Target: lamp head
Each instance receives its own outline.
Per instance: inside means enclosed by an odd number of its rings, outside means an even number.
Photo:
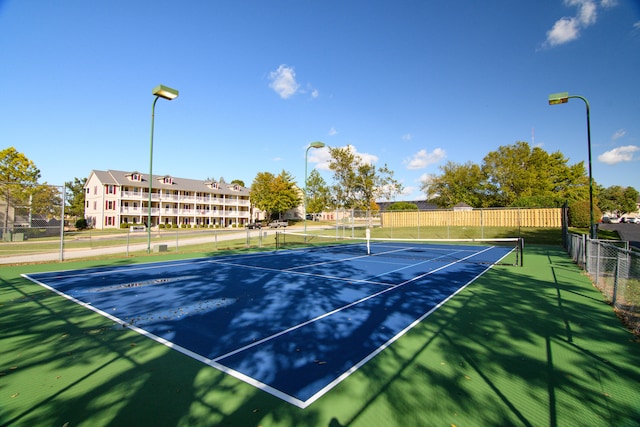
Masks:
[[[161,97],[168,100],[172,100],[178,97],[179,92],[176,90],[163,85],[158,85],[152,90],[152,94],[156,96]]]
[[[568,92],[563,92],[561,93],[557,93],[549,95],[548,101],[550,105],[563,104],[568,102],[569,96]]]
[[[321,148],[325,147],[325,144],[323,142],[317,141],[309,144],[310,147],[313,148]]]

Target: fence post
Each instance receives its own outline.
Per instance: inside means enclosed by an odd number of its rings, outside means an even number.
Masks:
[[[66,202],[65,198],[66,188],[66,183],[64,183],[62,187],[62,198],[61,213],[60,222],[61,220],[60,229],[60,249],[59,260],[61,263],[64,259],[64,218],[65,214],[64,211],[64,207]]]
[[[619,273],[620,269],[619,267],[620,261],[620,251],[616,251],[616,262],[614,274],[614,278],[612,296],[612,306],[615,308],[617,296],[618,278]]]

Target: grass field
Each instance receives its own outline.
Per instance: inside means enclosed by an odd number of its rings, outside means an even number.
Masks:
[[[20,273],[212,255],[208,253],[177,254],[9,267],[0,268],[0,403],[0,426],[106,426],[125,425],[148,426],[438,426],[520,425],[525,426],[640,426],[640,342],[626,330],[599,293],[558,246],[528,244],[525,267],[496,266],[322,398],[304,411],[114,323],[20,277]]]

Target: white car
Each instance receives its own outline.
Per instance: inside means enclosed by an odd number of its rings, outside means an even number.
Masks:
[[[640,218],[638,217],[627,217],[626,220],[627,224],[628,223],[640,224]]]
[[[602,222],[605,223],[616,224],[620,222],[620,219],[616,217],[610,216],[605,216],[602,218]]]

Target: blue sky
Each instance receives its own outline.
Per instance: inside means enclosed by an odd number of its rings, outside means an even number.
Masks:
[[[11,145],[35,162],[45,182],[56,184],[88,176],[92,169],[148,172],[152,88],[160,83],[181,91],[174,101],[159,100],[156,104],[153,173],[196,179],[241,179],[249,186],[258,172],[290,172],[302,185],[306,147],[314,140],[336,147],[350,146],[368,161],[389,166],[406,189],[400,200],[425,199],[419,185],[426,176],[440,173],[439,167],[448,161],[481,163],[485,154],[522,140],[551,152],[561,151],[571,164],[587,160],[585,103],[573,98],[566,105],[548,106],[548,94],[565,91],[586,97],[591,104],[592,172],[597,184],[640,187],[640,0],[448,1],[277,0],[244,1],[96,1],[0,0],[0,94],[0,141],[3,149]],[[329,183],[332,175],[326,169],[326,150],[309,150],[309,169],[318,168]]]

